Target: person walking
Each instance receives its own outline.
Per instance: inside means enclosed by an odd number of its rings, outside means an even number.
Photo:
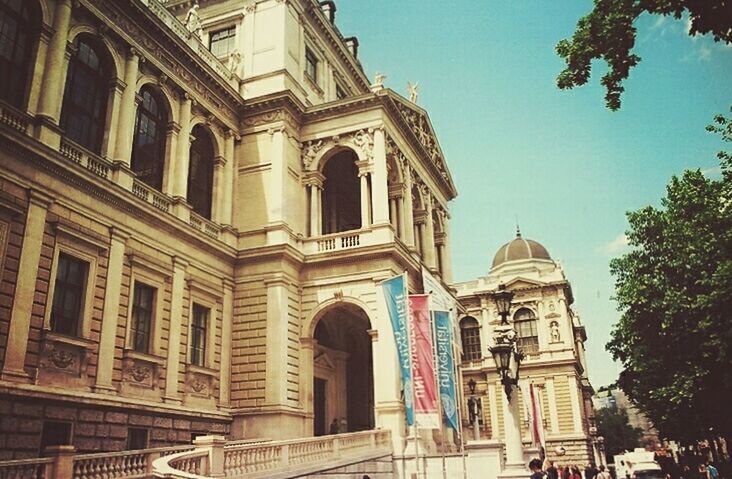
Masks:
[[[719,473],[717,469],[711,463],[707,462],[706,463],[706,471],[709,478],[710,479],[719,479]]]
[[[546,463],[545,470],[547,477],[547,479],[559,479],[559,473],[558,469],[554,466],[554,462],[547,459]]]
[[[585,479],[594,479],[598,473],[598,471],[592,463],[588,463],[585,469],[584,474]]]
[[[530,479],[544,479],[545,474],[542,469],[542,464],[540,459],[532,459],[529,464],[529,468],[532,472]]]
[[[599,471],[596,477],[596,479],[611,479],[611,474],[607,471],[605,470],[605,466],[601,464],[599,467]]]

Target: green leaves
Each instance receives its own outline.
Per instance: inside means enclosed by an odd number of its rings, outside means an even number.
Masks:
[[[647,207],[628,214],[630,229],[627,233],[631,250],[626,254],[611,261],[610,267],[616,281],[616,298],[621,317],[613,330],[608,349],[625,367],[618,383],[665,436],[685,441],[703,438],[710,427],[727,434],[732,433],[732,420],[726,410],[732,391],[732,322],[729,312],[732,308],[732,210],[729,206],[732,181],[729,162],[722,164],[722,179],[709,179],[697,169],[671,179],[661,208]],[[730,119],[718,116],[709,130],[730,139]]]
[[[556,53],[565,60],[566,68],[557,76],[557,86],[561,89],[569,89],[586,84],[591,76],[591,61],[596,60],[604,60],[610,69],[601,79],[601,83],[606,89],[605,99],[607,108],[616,111],[621,107],[621,96],[624,91],[623,82],[628,78],[631,69],[641,61],[640,57],[633,53],[637,33],[634,24],[640,15],[645,12],[653,14],[672,15],[679,20],[685,12],[689,13],[691,24],[690,35],[712,33],[716,41],[732,42],[732,2],[721,0],[595,0],[594,9],[587,15],[579,19],[576,30],[571,39],[560,40],[556,46]]]

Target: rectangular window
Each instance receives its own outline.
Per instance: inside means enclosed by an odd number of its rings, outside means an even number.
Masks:
[[[336,97],[338,101],[347,97],[347,95],[344,89],[339,86],[341,85],[336,85]]]
[[[461,330],[464,360],[469,361],[481,359],[480,330],[478,327],[471,327],[467,328],[462,328]]]
[[[525,354],[538,354],[539,348],[537,325],[537,320],[529,320],[527,321],[517,321],[515,324],[518,339],[517,344],[519,350]]]
[[[71,445],[71,423],[67,422],[51,421],[44,421],[42,428],[40,450],[41,454],[43,454],[45,449],[50,446],[67,445]]]
[[[87,262],[78,259],[64,253],[60,253],[58,259],[50,323],[52,331],[73,336],[79,335],[79,328],[82,319],[84,299],[89,266]]]
[[[306,66],[305,70],[306,74],[314,83],[318,84],[317,71],[318,63],[318,59],[312,51],[308,48],[306,48],[305,53]]]
[[[220,57],[227,55],[235,48],[235,27],[230,27],[228,28],[212,32],[209,37],[210,38],[209,49],[215,56]]]
[[[148,430],[140,428],[128,428],[127,446],[127,450],[135,450],[146,449],[148,446]]]
[[[193,316],[191,326],[191,364],[203,367],[205,363],[207,328],[210,311],[209,309],[200,305],[193,303]]]
[[[156,289],[152,287],[136,281],[134,288],[132,315],[132,326],[131,335],[132,349],[139,352],[146,353],[150,353],[150,344],[153,318],[154,304]]]

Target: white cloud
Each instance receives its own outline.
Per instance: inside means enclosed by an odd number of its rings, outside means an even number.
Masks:
[[[629,240],[625,233],[621,233],[615,238],[609,242],[602,245],[598,248],[601,253],[608,254],[615,254],[620,252],[626,248],[629,244]]]
[[[721,175],[722,172],[721,167],[718,166],[714,167],[704,168],[700,170],[703,175],[708,177],[710,176],[714,176]]]

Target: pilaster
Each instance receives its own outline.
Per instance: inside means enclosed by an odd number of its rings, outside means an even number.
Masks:
[[[131,154],[133,139],[133,133],[135,120],[136,92],[137,77],[139,69],[140,55],[136,49],[131,48],[128,53],[125,68],[124,80],[125,84],[120,105],[118,125],[117,133],[118,137],[115,144],[114,155],[114,160],[119,161],[123,164],[129,166],[131,161]]]
[[[232,336],[233,310],[233,293],[234,283],[228,279],[223,279],[223,286],[222,334],[220,370],[220,376],[219,380],[220,390],[220,396],[219,401],[221,405],[226,406],[230,405],[231,379]]]
[[[183,301],[185,282],[185,278],[188,262],[178,257],[173,257],[173,268],[170,318],[168,342],[168,352],[166,364],[166,381],[164,401],[171,403],[181,403],[178,387],[182,323],[182,315],[184,306]]]
[[[388,192],[387,181],[387,166],[386,154],[385,133],[383,128],[376,128],[374,132],[373,158],[374,170],[372,177],[373,198],[373,223],[376,225],[389,224]]]
[[[5,357],[0,379],[12,379],[29,380],[24,368],[35,291],[47,212],[52,202],[51,197],[34,190],[29,190],[29,199],[26,217],[26,221],[15,289],[10,317]]]
[[[278,274],[264,281],[267,288],[267,303],[266,364],[265,391],[265,405],[272,406],[280,406],[286,402],[287,376],[288,309],[288,299],[287,288],[288,282],[283,275]]]
[[[113,370],[115,351],[115,343],[119,318],[119,310],[124,257],[126,242],[130,234],[114,226],[111,230],[111,238],[109,252],[103,314],[99,345],[97,373],[95,385],[95,391],[102,392],[116,392],[112,384]]]
[[[171,170],[170,174],[173,179],[173,196],[182,198],[186,198],[187,194],[187,180],[190,156],[191,132],[191,111],[193,99],[184,92],[180,108],[179,116],[180,120],[180,130],[178,136],[177,153],[178,161],[171,162]]]

